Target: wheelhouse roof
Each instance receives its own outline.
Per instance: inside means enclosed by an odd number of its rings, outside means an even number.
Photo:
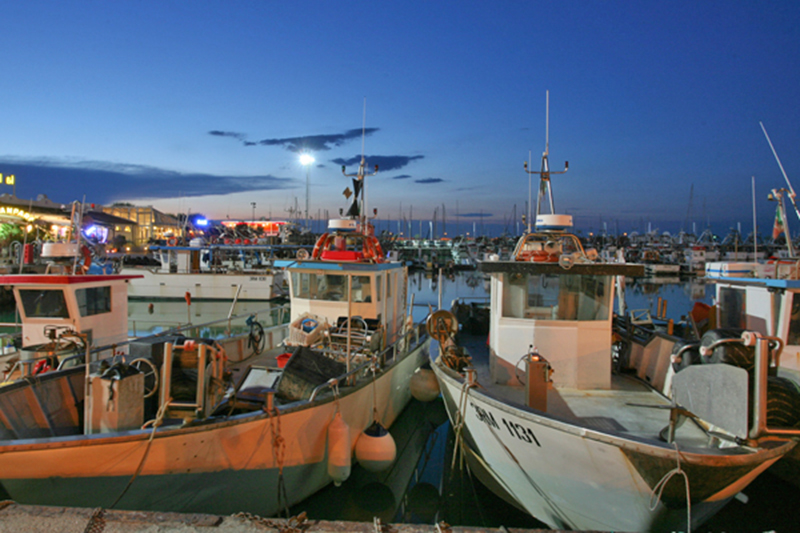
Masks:
[[[12,274],[8,275],[0,275],[0,285],[56,285],[92,283],[106,281],[116,281],[121,280],[126,281],[131,279],[142,278],[143,275],[76,275],[54,274]]]

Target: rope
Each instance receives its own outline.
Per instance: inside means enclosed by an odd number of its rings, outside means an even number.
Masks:
[[[129,489],[142,470],[157,429],[161,424],[165,415],[168,406],[171,402],[173,398],[168,398],[160,407],[155,420],[152,423],[152,430],[149,438],[142,458],[138,466],[136,471],[122,492],[108,509],[112,509],[117,505]]]
[[[278,466],[279,473],[278,477],[277,498],[278,507],[284,511],[288,519],[289,513],[288,499],[285,482],[283,474],[283,469],[285,457],[285,440],[281,434],[280,421],[280,412],[276,407],[271,411],[267,411],[270,422],[270,427],[272,434],[272,443],[273,455]]]
[[[661,500],[662,494],[665,487],[671,478],[675,475],[679,474],[684,477],[686,490],[687,514],[687,533],[691,533],[691,510],[690,487],[688,475],[682,470],[680,460],[680,452],[677,443],[673,443],[676,453],[676,460],[677,466],[665,474],[657,484],[652,488],[649,506],[651,512],[655,510]]]
[[[307,530],[308,522],[306,512],[303,512],[296,516],[286,519],[284,523],[269,519],[247,512],[239,512],[230,516],[252,522],[267,529],[273,529],[280,533],[301,533]]]
[[[463,442],[462,430],[465,423],[468,392],[469,389],[476,385],[465,380],[462,386],[458,404],[458,408],[456,413],[454,426],[455,436],[455,442],[452,462],[451,463],[451,469],[454,469],[457,461],[459,462],[459,470],[463,469],[464,461],[464,452],[465,446]]]
[[[377,396],[376,374],[377,368],[377,360],[374,355],[370,367],[372,374],[373,403],[373,421],[378,422]]]
[[[105,528],[104,508],[96,508],[90,517],[85,529],[84,528],[84,533],[101,533]]]

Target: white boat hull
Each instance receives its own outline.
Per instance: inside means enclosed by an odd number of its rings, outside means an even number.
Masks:
[[[238,296],[238,300],[269,300],[286,294],[284,286],[284,277],[282,272],[270,273],[261,272],[216,274],[212,273],[175,273],[155,272],[146,268],[126,268],[121,271],[122,274],[134,274],[144,276],[129,283],[128,296],[132,299],[184,299],[188,292],[193,299],[222,300],[232,300]]]
[[[538,519],[557,529],[636,531],[662,531],[685,530],[687,523],[684,478],[678,474],[667,484],[660,499],[655,496],[653,488],[664,475],[677,466],[674,449],[665,443],[661,447],[644,441],[573,425],[536,411],[500,401],[474,388],[469,389],[464,399],[464,380],[433,363],[451,421],[456,428],[462,415],[464,422],[462,432],[469,466],[482,482]],[[693,525],[699,524],[712,515],[759,474],[785,453],[784,449],[733,458],[729,455],[712,456],[681,450],[681,468],[689,474],[692,499],[691,514]],[[721,475],[730,477],[730,483],[718,481]],[[727,467],[721,468],[717,462],[727,461]],[[715,482],[705,483],[707,477],[714,478]]]

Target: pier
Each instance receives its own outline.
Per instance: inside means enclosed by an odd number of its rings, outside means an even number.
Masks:
[[[312,520],[302,516],[287,518],[264,518],[243,513],[224,516],[204,514],[186,514],[167,512],[153,512],[23,505],[8,500],[0,502],[0,532],[48,533],[55,531],[67,533],[249,533],[273,531],[283,533],[376,533],[487,533],[491,532],[514,533],[556,532],[552,530],[505,528],[490,528],[451,526],[443,522],[436,524],[384,524],[377,519],[373,522],[356,522]]]

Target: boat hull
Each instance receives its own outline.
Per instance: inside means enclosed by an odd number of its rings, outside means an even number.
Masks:
[[[373,422],[373,397],[377,402],[377,418],[385,427],[391,425],[410,399],[409,379],[428,356],[430,340],[423,337],[407,354],[385,369],[374,382],[368,381],[350,390],[341,386],[338,403],[329,395],[311,403],[299,402],[285,406],[278,416],[255,412],[178,428],[162,427],[151,440],[151,430],[137,430],[113,434],[7,441],[0,443],[0,479],[8,495],[18,503],[147,510],[227,514],[242,511],[268,516],[275,515],[285,507],[298,503],[332,481],[327,472],[327,427],[338,408],[351,430],[353,448],[357,440],[356,436]],[[281,477],[285,488],[285,500],[278,499]]]
[[[255,300],[264,301],[284,296],[283,283],[284,278],[282,273],[266,273],[262,272],[248,273],[227,273],[223,274],[205,273],[171,273],[155,272],[146,268],[125,268],[121,273],[142,275],[142,277],[131,281],[128,291],[129,299],[184,299],[188,292],[193,299],[208,300],[232,300],[238,296],[238,300]]]
[[[500,400],[473,388],[466,389],[460,375],[433,364],[449,416],[456,429],[463,417],[462,442],[470,468],[486,486],[555,529],[637,531],[664,531],[685,530],[687,523],[686,489],[683,476],[674,475],[658,498],[655,486],[678,465],[675,450],[666,444],[656,445],[647,441],[573,425],[542,413]],[[680,467],[689,476],[692,527],[699,525],[719,510],[751,481],[792,447],[794,442],[784,443],[750,454],[730,455],[696,453],[692,450],[680,450]]]

